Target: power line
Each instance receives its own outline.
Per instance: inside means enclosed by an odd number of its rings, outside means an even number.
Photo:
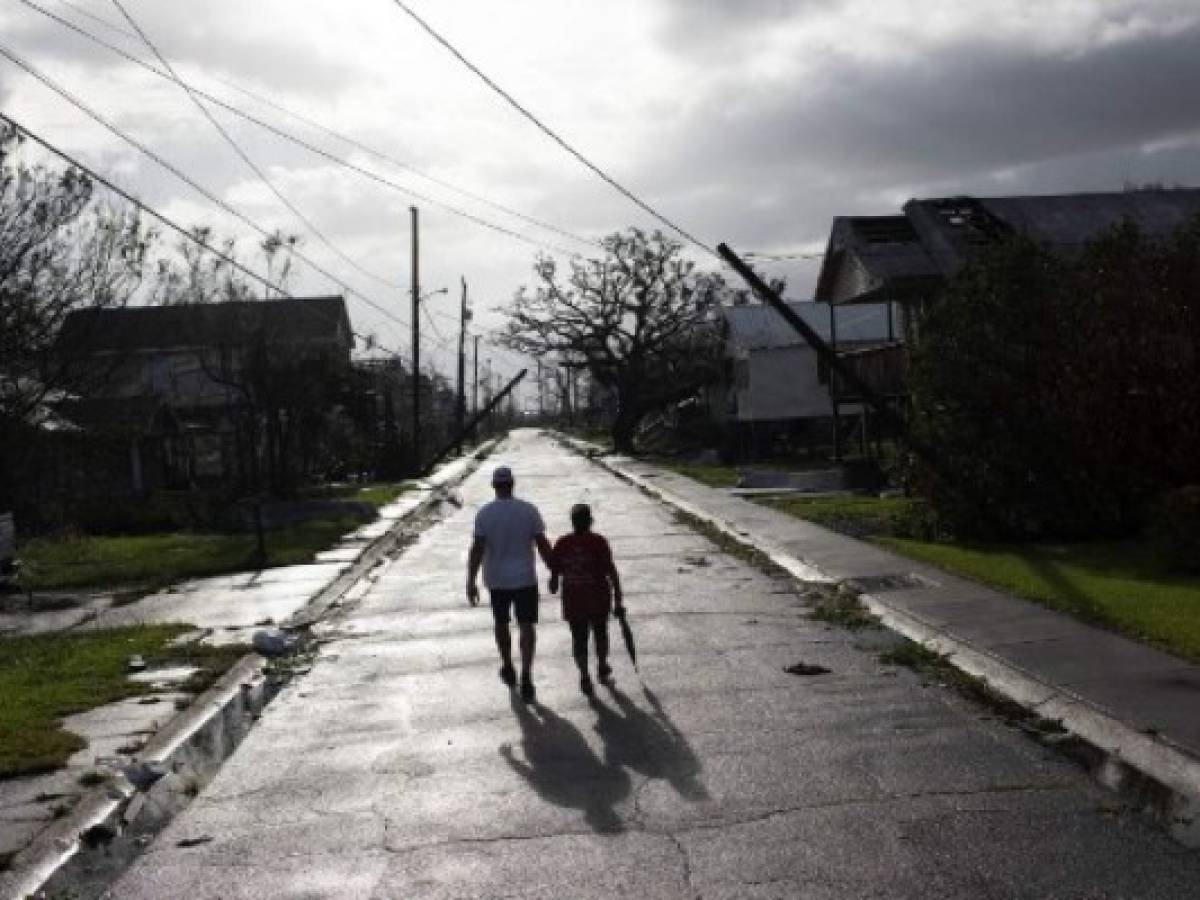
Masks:
[[[265,238],[271,237],[270,233],[247,216],[209,191],[177,167],[137,140],[124,132],[73,94],[25,60],[5,45],[0,42],[0,53],[40,82],[119,138],[141,152],[217,206]],[[410,324],[399,318],[385,307],[361,293],[325,268],[293,248],[292,254],[343,289],[348,294],[365,303],[383,315],[406,327]]]
[[[473,223],[529,244],[569,256],[579,255],[573,251],[542,242],[406,187],[311,143],[207,92],[188,84],[192,92],[210,103],[318,156],[428,205],[439,208]],[[601,246],[598,241],[581,237],[559,227],[519,212],[448,182],[425,173],[386,154],[257,94],[223,79],[215,79],[223,84],[354,147],[440,186],[457,192],[529,223],[592,246]],[[165,79],[178,80],[162,70],[31,0],[18,0],[24,5],[88,40]],[[116,28],[120,33],[133,37],[122,29]]]
[[[135,207],[216,257],[255,282],[287,299],[298,299],[284,288],[251,269],[229,254],[213,246],[198,235],[152,207],[78,159],[4,113],[0,110],[0,119],[48,151]],[[403,355],[382,345],[372,336],[353,331],[352,335],[366,344],[390,353],[403,360]],[[301,307],[316,316],[322,315],[308,306]]]
[[[283,194],[263,170],[238,143],[179,75],[171,64],[125,7],[120,0],[112,0],[113,4],[173,79],[207,120],[246,165],[279,201],[314,235],[331,251],[357,271],[371,279],[392,288],[403,289],[398,285],[368,270],[333,243],[304,213]]]
[[[585,156],[530,111],[467,58],[451,43],[411,9],[403,0],[392,0],[395,4],[437,42],[441,45],[490,88],[558,145],[604,181],[643,210],[691,243],[712,255],[717,256],[715,249],[701,241],[645,202]]]

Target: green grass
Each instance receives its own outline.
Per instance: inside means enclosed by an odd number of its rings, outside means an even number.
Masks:
[[[167,534],[124,536],[79,536],[30,540],[18,552],[22,563],[21,586],[31,590],[44,590],[131,585],[161,586],[185,578],[226,573],[258,566],[254,534],[199,534],[180,532]],[[306,562],[360,523],[350,516],[312,521],[266,533],[267,556],[265,567],[289,565]]]
[[[401,495],[415,488],[414,484],[406,482],[402,483],[384,483],[363,485],[351,484],[319,489],[314,495],[323,499],[336,499],[370,504],[377,509],[393,502]]]
[[[838,531],[874,541],[898,553],[1156,645],[1187,659],[1200,662],[1200,576],[1173,573],[1147,544],[1136,540],[1033,544],[917,541],[906,536],[913,522],[921,519],[922,504],[909,498],[842,497],[765,499],[761,503]]]
[[[904,555],[986,583],[1000,589],[1152,643],[1193,661],[1200,662],[1200,577],[1168,572],[1149,548],[1138,542],[1086,542],[1074,544],[962,544],[932,543],[896,538],[879,538],[879,543]]]
[[[241,647],[167,646],[169,641],[192,628],[184,625],[156,625],[101,631],[0,638],[0,779],[51,771],[64,765],[71,754],[87,745],[82,738],[63,729],[59,720],[64,716],[88,710],[129,697],[150,693],[152,687],[127,679],[127,658],[140,654],[150,665],[189,662],[215,672],[223,672],[246,651]]]
[[[674,462],[662,463],[667,468],[685,476],[713,487],[723,488],[736,486],[739,480],[739,472],[735,467],[713,464],[694,464]]]
[[[918,505],[916,501],[905,497],[880,498],[871,496],[847,495],[841,496],[808,498],[800,497],[763,498],[762,503],[792,515],[838,531],[860,537],[871,537],[881,535],[894,535],[902,531],[906,522]]]

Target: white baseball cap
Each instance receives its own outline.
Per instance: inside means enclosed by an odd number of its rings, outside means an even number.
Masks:
[[[499,466],[493,471],[492,480],[492,485],[509,484],[513,484],[514,480],[511,469],[507,466]]]

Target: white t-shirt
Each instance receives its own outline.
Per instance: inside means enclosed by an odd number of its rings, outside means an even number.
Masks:
[[[475,517],[474,536],[485,541],[483,571],[484,583],[489,589],[510,590],[537,585],[534,555],[534,538],[545,533],[545,527],[538,509],[532,504],[517,498],[496,498],[481,508]]]

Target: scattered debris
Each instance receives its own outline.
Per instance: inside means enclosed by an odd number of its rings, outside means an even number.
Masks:
[[[177,841],[176,846],[183,848],[189,848],[203,845],[211,842],[215,839],[209,835],[204,835],[192,838],[184,838]]]
[[[809,595],[812,601],[810,618],[853,631],[877,626],[878,622],[862,604],[855,592],[845,587],[821,587],[813,590]]]
[[[799,662],[789,666],[784,667],[783,671],[789,674],[801,676],[813,676],[831,673],[829,668],[819,665]]]
[[[89,849],[95,849],[108,846],[117,836],[117,830],[106,824],[102,823],[89,827],[79,834],[79,839],[82,844]]]
[[[266,658],[276,658],[289,655],[295,651],[298,643],[297,638],[279,629],[255,631],[252,637],[252,645],[255,651]]]

